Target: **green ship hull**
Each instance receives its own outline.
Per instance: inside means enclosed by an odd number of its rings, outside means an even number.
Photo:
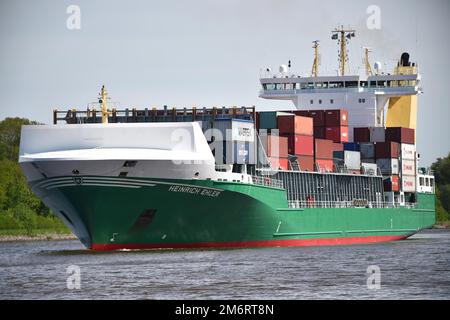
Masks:
[[[418,194],[415,208],[400,207],[392,208],[315,208],[289,209],[285,190],[258,185],[208,180],[172,180],[87,176],[73,177],[69,176],[42,180],[32,183],[32,188],[55,213],[63,220],[86,247],[95,250],[170,248],[207,248],[212,247],[233,248],[277,246],[303,246],[336,245],[390,241],[406,238],[425,228],[431,227],[435,222],[434,194]]]

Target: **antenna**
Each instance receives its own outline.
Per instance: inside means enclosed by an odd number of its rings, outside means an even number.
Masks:
[[[344,29],[344,25],[332,31],[332,35],[331,39],[333,40],[337,40],[339,45],[340,45],[339,58],[340,70],[341,76],[345,75],[345,70],[346,64],[348,61],[347,44],[350,39],[354,37],[355,37],[355,30],[351,29]]]
[[[313,47],[312,47],[314,50],[314,59],[312,69],[312,75],[313,77],[317,77],[318,75],[319,57],[318,50],[319,44],[319,40],[315,40],[314,42],[313,40]]]

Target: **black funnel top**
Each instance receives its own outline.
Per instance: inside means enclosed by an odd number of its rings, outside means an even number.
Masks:
[[[409,53],[405,52],[403,53],[402,53],[400,61],[400,65],[403,66],[411,66],[411,64],[409,60],[410,56]]]

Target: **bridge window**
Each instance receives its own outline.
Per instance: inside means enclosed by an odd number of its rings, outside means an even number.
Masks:
[[[266,90],[275,90],[275,84],[266,84],[264,85]]]
[[[377,85],[376,81],[370,81],[370,86],[372,87],[376,87]]]
[[[307,87],[307,83],[300,83],[301,90],[302,89],[306,89]]]
[[[314,87],[314,83],[312,82],[308,82],[307,85],[308,89],[313,89]]]
[[[358,82],[356,81],[349,81],[345,82],[345,87],[349,88],[353,88],[358,87]]]
[[[283,90],[284,88],[283,89],[283,84],[276,84],[276,90]]]
[[[344,83],[342,82],[330,82],[329,85],[330,88],[340,88],[344,86]]]
[[[419,184],[420,186],[424,186],[424,179],[425,178],[421,177],[419,179]]]
[[[378,81],[377,84],[378,87],[386,87],[386,81]]]
[[[285,85],[285,89],[288,90],[292,90],[294,85],[292,83],[288,83],[286,84]]]
[[[368,82],[366,81],[361,81],[360,84],[360,86],[364,88],[367,87],[368,87]]]

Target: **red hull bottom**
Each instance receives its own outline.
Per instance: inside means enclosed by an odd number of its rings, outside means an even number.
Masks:
[[[313,246],[334,246],[343,245],[364,244],[382,242],[394,241],[408,238],[411,235],[398,235],[394,236],[374,236],[352,237],[329,238],[307,239],[279,240],[274,240],[234,242],[209,242],[187,243],[174,243],[164,244],[160,243],[156,244],[147,243],[111,244],[92,244],[91,250],[105,251],[125,249],[135,250],[150,249],[181,249],[204,248],[247,248],[270,247],[290,247]]]

